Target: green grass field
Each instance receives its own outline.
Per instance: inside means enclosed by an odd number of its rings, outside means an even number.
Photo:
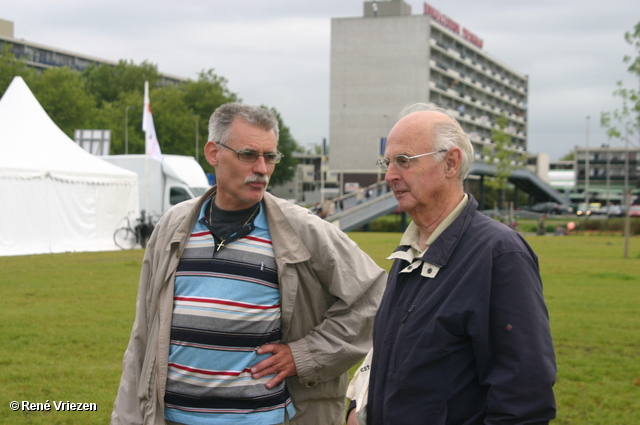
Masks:
[[[143,251],[130,251],[7,257],[0,257],[0,344],[0,424],[107,424],[121,373],[121,363],[134,316],[138,274]],[[556,391],[559,415],[554,424],[638,424],[640,418],[640,237],[631,238],[629,258],[623,259],[623,238],[600,236],[533,236],[527,238],[540,258],[545,294],[549,308],[559,370]],[[396,233],[351,233],[352,238],[383,267],[388,270],[391,263],[385,259],[401,237]],[[96,403],[97,411],[82,412],[56,411],[53,402]],[[11,411],[11,401],[51,404],[51,411]]]

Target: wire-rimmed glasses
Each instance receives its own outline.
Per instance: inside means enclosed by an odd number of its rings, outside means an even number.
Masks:
[[[387,172],[389,166],[392,161],[397,168],[407,170],[410,166],[410,161],[417,158],[445,152],[448,150],[446,149],[441,150],[435,151],[423,154],[415,155],[416,156],[399,155],[395,156],[393,160],[385,157],[378,159],[376,162],[380,167],[383,172]]]
[[[283,154],[277,151],[275,152],[269,152],[262,154],[249,150],[242,150],[238,151],[218,141],[217,144],[222,146],[233,151],[237,154],[240,161],[247,162],[255,162],[261,155],[267,164],[277,164],[281,161],[284,156]]]

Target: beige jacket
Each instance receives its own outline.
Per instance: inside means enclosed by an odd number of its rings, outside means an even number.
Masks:
[[[283,342],[291,347],[298,374],[286,380],[297,413],[291,424],[343,424],[348,369],[360,360],[370,350],[373,321],[386,281],[386,273],[339,229],[302,208],[266,193],[264,203],[277,263],[281,294]],[[128,346],[124,355],[122,376],[111,419],[112,425],[147,424],[164,424],[164,402],[173,305],[174,275],[187,240],[203,203],[215,193],[215,187],[200,198],[184,202],[165,213],[155,230],[147,246],[142,268],[136,308],[136,317]]]

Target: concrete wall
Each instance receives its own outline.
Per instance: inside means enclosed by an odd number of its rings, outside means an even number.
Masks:
[[[401,109],[408,104],[418,101],[428,101],[429,91],[429,48],[430,32],[429,17],[422,15],[409,16],[381,16],[369,18],[338,18],[332,20],[330,100],[330,160],[332,171],[377,172],[376,161],[379,157],[380,138],[387,136]]]
[[[12,38],[14,38],[14,23],[11,21],[0,19],[0,36]]]
[[[402,0],[386,0],[381,1],[364,1],[364,17],[386,16],[411,15],[411,6]]]

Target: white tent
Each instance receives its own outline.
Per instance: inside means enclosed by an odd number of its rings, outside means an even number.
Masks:
[[[0,256],[66,252],[97,251],[116,249],[113,239],[113,234],[126,215],[138,216],[138,179],[136,174],[108,163],[86,152],[61,131],[49,117],[21,77],[15,77],[0,101]]]

